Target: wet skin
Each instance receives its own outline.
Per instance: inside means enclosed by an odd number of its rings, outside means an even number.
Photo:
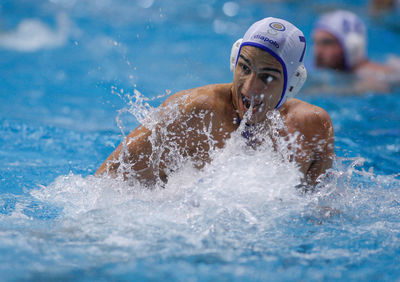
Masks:
[[[126,145],[122,142],[95,173],[99,175],[107,173],[115,177],[122,161],[131,165],[131,169],[135,171],[135,177],[143,182],[152,183],[157,179],[167,180],[168,176],[166,170],[170,164],[167,156],[168,152],[161,152],[161,162],[154,162],[155,152],[158,146],[169,142],[177,144],[178,153],[192,158],[200,169],[210,159],[208,153],[211,147],[223,148],[226,141],[239,126],[238,120],[242,119],[249,108],[253,111],[247,122],[251,124],[264,124],[268,128],[267,112],[273,110],[281,98],[284,77],[282,67],[278,61],[268,53],[260,49],[249,46],[244,46],[241,51],[232,83],[211,85],[179,92],[167,99],[160,107],[160,121],[154,128],[155,132],[167,132],[164,138],[152,138],[153,146],[149,139],[152,132],[144,126],[140,126],[128,135]],[[281,131],[282,139],[291,134],[299,133],[297,140],[299,147],[295,153],[295,160],[304,176],[303,182],[313,188],[316,184],[318,176],[322,174],[331,167],[334,154],[334,140],[332,124],[329,115],[322,109],[297,99],[288,99],[282,107],[278,110],[286,126],[286,130]],[[171,122],[166,122],[170,119],[167,108],[177,106],[181,115]],[[204,133],[204,128],[210,128],[208,135]],[[129,172],[124,171],[124,177],[129,178]]]

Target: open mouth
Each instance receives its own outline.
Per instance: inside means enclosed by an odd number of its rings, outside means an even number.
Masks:
[[[255,99],[253,99],[253,106],[252,103],[252,99],[244,95],[241,95],[242,100],[244,108],[245,112],[246,111],[252,106],[252,110],[253,112],[257,111],[259,107],[263,104],[263,102]]]

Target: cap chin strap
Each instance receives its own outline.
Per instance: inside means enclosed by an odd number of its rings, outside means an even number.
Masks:
[[[288,81],[287,87],[285,91],[284,96],[280,103],[275,107],[278,108],[283,105],[288,97],[294,97],[300,90],[304,84],[307,78],[307,72],[304,64],[301,64],[290,78]],[[234,73],[237,62],[240,48],[242,43],[243,39],[238,39],[233,45],[231,50],[230,61],[230,70]]]

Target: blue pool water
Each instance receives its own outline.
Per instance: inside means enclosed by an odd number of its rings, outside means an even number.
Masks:
[[[306,49],[310,80],[299,98],[322,107],[331,115],[336,135],[335,149],[337,156],[334,167],[314,195],[300,195],[294,187],[299,182],[299,173],[293,165],[279,159],[270,147],[251,153],[239,138],[233,138],[224,150],[215,152],[213,161],[200,172],[187,166],[172,176],[165,190],[149,191],[114,180],[92,177],[93,173],[120,142],[123,134],[138,126],[137,116],[157,105],[170,93],[210,83],[222,83],[231,81],[228,58],[232,44],[252,22],[268,15],[289,19],[303,30],[311,47],[310,33],[313,19],[321,12],[335,6],[359,11],[368,26],[370,57],[377,61],[385,61],[389,55],[399,55],[400,35],[398,24],[389,18],[375,18],[370,15],[366,1],[261,1],[180,0],[176,1],[143,0],[133,1],[1,0],[0,8],[0,280],[234,280],[398,280],[400,276],[400,113],[399,89],[389,96],[373,92],[362,95],[342,95],[317,85],[328,82],[343,83],[335,74],[318,72],[312,68],[311,48]],[[307,91],[313,87],[321,87],[319,93]],[[143,101],[133,98],[135,93],[141,93]]]

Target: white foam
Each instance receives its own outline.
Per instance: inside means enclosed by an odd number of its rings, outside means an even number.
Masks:
[[[72,174],[58,177],[50,186],[29,192],[35,199],[62,209],[57,230],[72,241],[91,240],[105,244],[116,245],[131,248],[140,253],[153,246],[154,241],[167,240],[166,249],[174,248],[175,236],[196,248],[201,248],[205,240],[224,240],[225,236],[222,231],[239,230],[240,237],[245,236],[247,229],[265,230],[275,226],[277,218],[300,213],[308,202],[295,187],[300,183],[301,175],[296,164],[288,160],[287,143],[278,144],[279,151],[275,151],[271,140],[267,139],[256,150],[247,144],[248,140],[242,137],[239,131],[234,133],[224,148],[211,152],[212,161],[201,170],[195,169],[191,161],[176,155],[176,169],[170,176],[165,188],[155,186],[153,190],[146,189],[136,182],[126,182],[106,177],[101,178],[93,176],[83,177]],[[129,111],[132,111],[151,128],[150,115],[157,119],[157,111],[148,106],[143,108],[144,98],[135,91],[136,101],[131,101]],[[280,124],[277,112],[269,117]],[[145,113],[149,114],[146,118],[142,117]]]
[[[69,36],[70,25],[69,20],[66,14],[59,14],[56,19],[57,21],[57,28],[54,30],[50,27],[38,19],[26,19],[22,21],[14,31],[0,33],[0,46],[5,48],[22,52],[32,52],[46,48],[54,48],[59,47],[65,44]]]
[[[32,196],[39,201],[54,206],[60,207],[62,211],[51,233],[55,233],[70,245],[90,244],[90,246],[103,245],[102,249],[87,250],[97,257],[103,257],[110,261],[123,259],[125,257],[139,257],[150,252],[168,253],[185,252],[191,249],[202,250],[205,245],[219,242],[223,245],[232,239],[235,245],[248,236],[254,238],[279,224],[279,218],[301,213],[309,201],[303,198],[296,190],[295,185],[299,183],[299,173],[294,164],[285,162],[275,153],[268,150],[253,152],[238,137],[228,144],[226,148],[215,153],[214,161],[200,171],[188,165],[171,176],[165,189],[148,190],[137,184],[131,186],[119,180],[89,176],[85,178],[72,174],[58,177],[51,185],[30,192]],[[182,249],[182,245],[186,245],[188,249]],[[246,233],[255,232],[254,236]]]
[[[103,178],[92,176],[84,177],[72,174],[58,177],[51,185],[29,192],[37,201],[61,208],[62,212],[52,221],[51,230],[28,234],[31,241],[47,239],[46,246],[58,246],[50,252],[61,255],[60,260],[64,261],[65,243],[70,253],[83,257],[96,257],[95,261],[79,261],[84,265],[130,260],[152,256],[186,256],[212,251],[226,260],[235,259],[236,254],[245,252],[248,246],[253,244],[262,250],[270,250],[282,244],[281,240],[293,243],[287,234],[291,225],[302,228],[301,217],[309,220],[311,224],[321,225],[325,220],[330,227],[329,221],[340,220],[340,230],[344,229],[351,237],[358,238],[360,234],[378,232],[387,233],[394,228],[399,228],[398,224],[381,224],[384,218],[396,218],[398,214],[396,200],[400,195],[388,187],[398,185],[398,180],[389,176],[380,176],[356,168],[363,165],[363,159],[357,158],[339,160],[332,171],[323,178],[317,193],[303,195],[294,188],[299,183],[300,175],[294,164],[286,162],[275,151],[265,148],[255,151],[250,148],[237,136],[232,138],[225,149],[216,151],[212,162],[200,171],[188,165],[171,176],[170,180],[164,189],[148,190],[138,184],[130,185],[117,179]],[[294,254],[303,258],[327,258],[331,259],[355,256],[351,249],[328,249],[307,254]],[[322,227],[317,236],[328,238],[332,235]],[[362,249],[359,255],[368,256],[368,249]],[[263,245],[266,235],[270,244]],[[84,245],[85,253],[81,252]]]
[[[224,14],[230,17],[233,17],[237,15],[239,11],[239,5],[237,3],[229,1],[230,2],[225,2],[223,6],[223,10]]]
[[[391,230],[400,230],[400,226],[397,221],[400,192],[390,187],[399,187],[399,182],[395,176],[379,176],[370,171],[363,171],[363,158],[338,159],[331,170],[322,177],[316,193],[303,195],[296,187],[300,182],[301,175],[295,163],[289,161],[291,152],[286,147],[291,140],[278,142],[276,151],[270,139],[266,138],[264,143],[255,149],[248,145],[249,140],[242,137],[239,130],[229,139],[224,148],[212,151],[212,161],[201,170],[195,169],[189,160],[177,157],[179,169],[172,173],[164,188],[155,186],[152,191],[133,181],[128,183],[118,179],[90,176],[84,177],[72,174],[60,176],[51,184],[28,192],[32,199],[17,199],[18,204],[12,215],[0,215],[2,221],[7,219],[15,225],[15,219],[21,220],[22,232],[16,231],[20,248],[25,250],[26,241],[32,246],[29,250],[30,257],[41,257],[41,261],[29,266],[39,271],[48,271],[45,267],[50,260],[52,265],[62,265],[66,268],[80,267],[86,269],[111,263],[134,262],[141,259],[162,258],[186,258],[189,263],[192,256],[207,260],[238,261],[251,262],[253,253],[267,261],[269,252],[274,260],[286,248],[295,249],[296,245],[311,239],[316,248],[310,253],[292,252],[294,257],[306,259],[337,259],[370,255],[368,248],[357,250],[339,248],[322,243],[336,240],[334,236],[347,236],[343,240],[358,240],[360,234],[379,232],[390,234]],[[134,111],[144,121],[157,112],[149,106],[141,107],[147,100],[136,92],[127,100],[132,99],[127,112]],[[25,215],[31,204],[51,208],[53,216],[46,221]],[[283,123],[275,111],[268,117],[278,130]],[[394,218],[391,226],[381,222],[387,218]],[[12,234],[0,233],[1,238],[9,238]],[[308,230],[316,225],[313,236]],[[385,244],[391,244],[391,238],[387,237]]]
[[[140,7],[145,8],[149,8],[153,5],[154,1],[155,0],[139,0],[137,3]]]

